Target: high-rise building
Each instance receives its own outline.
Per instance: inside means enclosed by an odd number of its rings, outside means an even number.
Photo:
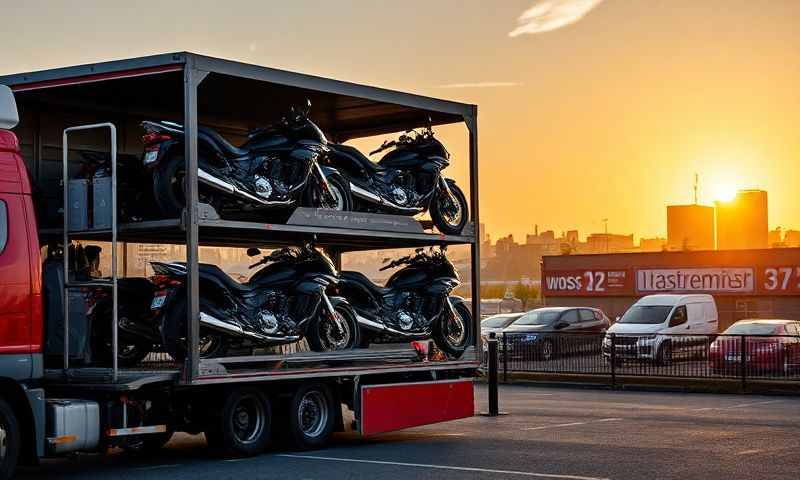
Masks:
[[[667,206],[667,249],[672,250],[682,251],[687,250],[713,250],[715,246],[714,229],[714,207],[693,204],[695,205],[675,205]]]
[[[768,201],[767,192],[762,190],[740,190],[732,201],[716,201],[716,218],[717,248],[721,250],[736,249],[759,249],[768,247]]]

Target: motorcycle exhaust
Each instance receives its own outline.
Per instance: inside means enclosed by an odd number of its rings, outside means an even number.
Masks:
[[[274,207],[285,206],[292,206],[293,200],[279,200],[281,201],[268,200],[251,194],[231,183],[218,178],[212,175],[201,168],[198,168],[198,180],[203,183],[209,186],[225,193],[230,194],[261,205]]]
[[[250,331],[246,331],[237,325],[229,323],[202,312],[200,312],[200,324],[206,327],[232,336],[245,338],[262,343],[283,342],[291,342],[299,340],[300,336],[273,337]]]
[[[398,205],[352,183],[350,185],[351,193],[356,196],[380,205],[384,205],[396,210],[409,213],[420,213],[424,208],[416,207],[405,207]]]
[[[385,325],[373,321],[359,315],[356,315],[357,321],[360,325],[371,330],[375,330],[379,333],[388,333],[396,336],[405,337],[415,337],[419,334],[408,332],[404,332],[388,327]]]

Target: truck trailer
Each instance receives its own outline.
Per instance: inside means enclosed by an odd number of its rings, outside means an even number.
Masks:
[[[459,358],[445,355],[429,340],[325,352],[304,351],[300,348],[239,352],[220,357],[204,357],[200,343],[199,247],[276,248],[311,241],[325,250],[339,269],[342,253],[389,249],[463,245],[469,249],[472,332],[478,332],[479,283],[477,144],[477,106],[458,103],[182,52],[0,77],[0,415],[0,479],[12,478],[17,464],[35,465],[40,458],[79,452],[104,452],[110,449],[147,450],[161,448],[175,432],[205,433],[210,448],[231,456],[260,455],[275,435],[287,439],[298,449],[323,448],[334,431],[343,431],[351,410],[353,428],[363,436],[474,415],[472,380],[480,365],[477,333]],[[314,106],[315,118],[328,136],[337,142],[429,126],[464,123],[468,139],[469,163],[470,222],[459,235],[433,233],[429,221],[393,215],[300,208],[280,221],[222,216],[198,197],[198,133],[200,125],[211,125],[231,138],[239,138],[308,99]],[[128,245],[182,245],[186,255],[186,353],[182,359],[154,351],[136,365],[121,361],[119,282],[125,275]],[[182,123],[185,135],[186,209],[176,218],[119,220],[118,157],[142,155],[140,122],[151,118]],[[108,322],[110,358],[88,360],[84,292],[95,289],[108,291],[114,307]],[[98,241],[111,251],[110,277],[78,279],[73,273],[79,248]],[[87,180],[77,178],[79,151],[103,152],[111,162],[109,181],[86,191]],[[95,217],[86,222],[88,209]]]

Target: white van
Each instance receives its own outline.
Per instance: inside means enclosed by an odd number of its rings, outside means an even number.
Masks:
[[[603,342],[603,355],[610,360],[612,340],[610,335],[614,334],[615,358],[621,361],[626,359],[653,360],[663,365],[671,363],[674,358],[680,356],[698,356],[705,355],[707,347],[714,338],[710,336],[718,332],[718,314],[716,305],[712,296],[707,294],[660,294],[645,296],[634,303],[616,323],[608,329]]]

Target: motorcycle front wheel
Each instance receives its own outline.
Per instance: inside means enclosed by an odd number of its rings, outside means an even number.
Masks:
[[[306,334],[307,341],[311,350],[319,352],[344,350],[356,348],[360,345],[360,333],[354,310],[346,302],[330,299],[334,305],[335,313],[339,319],[340,325],[323,311],[309,324]]]
[[[447,354],[450,358],[460,358],[463,354],[467,347],[471,344],[473,336],[473,324],[471,312],[463,302],[458,302],[452,307],[456,315],[441,315],[434,329],[433,338],[438,348]]]
[[[162,341],[165,351],[177,362],[183,362],[186,357],[187,348],[186,305],[185,299],[180,299],[171,305],[169,309],[163,314],[161,327]],[[225,337],[220,333],[201,328],[198,349],[201,358],[212,358],[224,356],[227,344]]]
[[[352,195],[347,181],[339,175],[331,175],[327,179],[331,195],[335,198],[335,202],[330,200],[325,200],[319,184],[310,181],[303,195],[302,206],[310,208],[325,208],[340,211],[351,211],[353,207]]]
[[[431,207],[431,217],[434,224],[441,233],[448,235],[457,235],[461,233],[467,222],[469,215],[467,202],[464,194],[458,186],[454,183],[449,183],[449,188],[452,194],[452,197],[445,195],[438,191],[433,199]]]

